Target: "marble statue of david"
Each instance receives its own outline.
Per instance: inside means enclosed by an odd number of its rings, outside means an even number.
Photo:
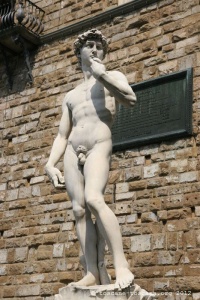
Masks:
[[[116,277],[115,287],[122,289],[127,287],[132,284],[134,277],[130,270],[124,254],[120,230],[117,219],[112,211],[106,204],[104,200],[104,193],[108,178],[112,149],[111,128],[116,112],[116,108],[119,103],[131,108],[136,102],[136,96],[129,85],[125,76],[120,71],[106,71],[103,61],[107,51],[107,40],[98,29],[92,29],[80,35],[75,42],[75,54],[77,55],[83,74],[83,82],[66,94],[62,107],[63,111],[58,133],[53,144],[49,159],[45,167],[46,172],[55,187],[65,186],[71,200],[76,223],[77,234],[85,260],[86,266],[86,274],[81,280],[70,284],[76,286],[85,286],[98,285],[103,282],[100,266],[99,268],[100,256],[98,253],[98,237],[97,230],[92,220],[91,215],[95,216],[98,229],[105,240],[112,254],[115,269]],[[55,166],[64,153],[64,179],[61,173]]]

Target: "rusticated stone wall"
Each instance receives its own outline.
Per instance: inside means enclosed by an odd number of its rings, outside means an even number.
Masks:
[[[46,27],[46,33],[52,32],[56,29],[60,29],[66,26],[66,25],[70,25],[78,21],[86,19],[90,16],[94,16],[102,12],[113,8],[117,6],[118,2],[117,0],[87,0],[35,0],[34,3],[45,10],[46,15],[45,20],[48,24]]]
[[[199,150],[200,140],[199,121],[200,99],[200,0],[163,0],[97,26],[110,40],[110,48],[105,63],[108,69],[120,69],[128,78],[131,84],[162,75],[192,67],[194,72],[193,89],[193,136],[183,139],[178,139],[131,149],[113,154],[109,180],[105,195],[105,200],[117,215],[122,231],[125,252],[135,276],[135,282],[147,290],[159,293],[159,299],[178,300],[200,300],[200,213]],[[78,280],[82,275],[78,257],[79,249],[71,204],[66,193],[53,188],[44,172],[44,167],[50,152],[51,146],[56,135],[61,115],[61,105],[65,94],[79,83],[82,77],[73,53],[72,47],[75,35],[43,44],[38,50],[31,53],[31,61],[34,80],[33,86],[26,85],[26,71],[22,57],[14,58],[10,57],[14,82],[12,91],[8,91],[4,63],[0,60],[0,129],[0,165],[0,299],[52,300],[58,289],[73,280]],[[69,24],[61,19],[62,9],[67,4],[66,9],[72,9],[65,14],[70,25],[71,12],[77,7],[73,22],[80,21],[81,6],[87,1],[49,1],[34,1],[47,11],[45,34]],[[112,5],[117,5],[115,1],[93,1],[93,5],[100,6],[104,9],[112,9]],[[112,258],[107,251],[106,262],[110,274],[114,277]],[[62,160],[58,167],[63,170]],[[100,10],[92,13],[99,13],[104,10]],[[93,6],[87,6],[88,11]]]

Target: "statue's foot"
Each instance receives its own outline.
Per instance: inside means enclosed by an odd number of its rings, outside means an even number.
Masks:
[[[80,280],[76,282],[73,282],[67,285],[70,286],[74,287],[77,286],[88,286],[99,285],[100,283],[98,276],[95,276],[91,273],[89,273],[86,275]]]
[[[134,276],[131,271],[127,268],[125,267],[121,267],[116,270],[116,279],[115,288],[118,289],[123,289],[128,287],[132,284],[134,280]]]

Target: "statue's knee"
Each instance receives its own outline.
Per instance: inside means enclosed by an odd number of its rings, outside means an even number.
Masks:
[[[88,197],[87,199],[86,197],[86,202],[89,209],[92,213],[96,213],[94,212],[98,213],[101,208],[103,208],[104,203],[105,204],[103,199],[101,198],[103,197]]]
[[[81,218],[85,216],[85,208],[81,206],[75,206],[77,207],[73,207],[73,214],[74,212],[75,219],[77,219]]]

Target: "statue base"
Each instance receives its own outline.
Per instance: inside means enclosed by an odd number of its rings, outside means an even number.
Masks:
[[[157,299],[155,295],[153,293],[149,293],[145,290],[141,288],[136,284],[132,285],[131,286],[127,288],[122,290],[118,290],[114,288],[114,284],[111,284],[107,285],[99,285],[87,287],[81,286],[77,286],[75,287],[71,286],[67,286],[59,290],[59,294],[55,295],[55,300],[110,300],[152,300]]]

